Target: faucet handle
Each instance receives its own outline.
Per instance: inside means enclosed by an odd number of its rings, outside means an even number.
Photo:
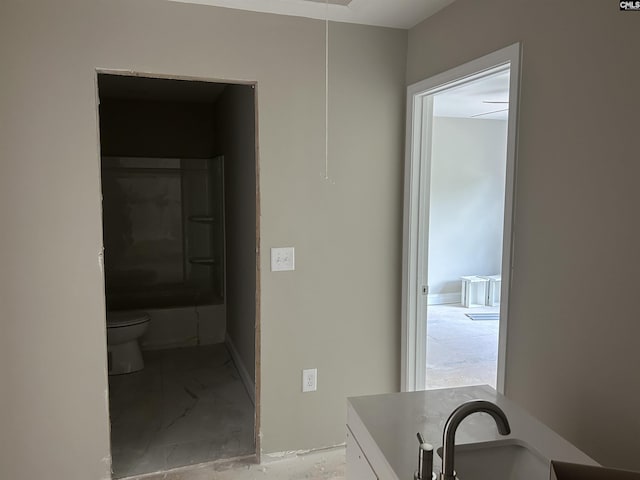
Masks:
[[[425,442],[422,434],[418,432],[417,437],[419,445],[418,469],[414,474],[414,480],[431,480],[433,476],[433,446],[430,444]]]

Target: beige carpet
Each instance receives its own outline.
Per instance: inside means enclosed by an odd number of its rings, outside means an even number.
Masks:
[[[429,305],[427,311],[427,389],[487,384],[496,388],[499,321],[474,321],[467,317],[466,313],[493,313],[499,311],[499,307],[488,307],[466,308],[457,303],[448,305]]]

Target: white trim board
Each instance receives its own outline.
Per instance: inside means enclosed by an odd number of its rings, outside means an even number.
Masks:
[[[451,88],[505,69],[510,68],[508,133],[507,138],[507,159],[505,185],[505,205],[503,231],[502,274],[498,358],[497,390],[504,394],[506,370],[506,348],[508,313],[508,303],[511,283],[514,212],[513,208],[515,183],[518,105],[520,90],[520,73],[521,45],[517,43],[409,86],[407,91],[405,169],[403,223],[403,249],[401,333],[401,391],[425,390],[426,386],[426,312],[428,301],[423,291],[428,282],[427,257],[420,246],[428,243],[428,207],[430,174],[431,122],[434,95]]]
[[[444,293],[428,294],[427,299],[427,304],[430,305],[455,304],[459,304],[461,300],[461,292],[452,292],[448,293]]]
[[[249,374],[230,336],[227,334],[225,338],[225,344],[240,375],[242,382],[255,408],[256,402],[255,387],[255,383]]]

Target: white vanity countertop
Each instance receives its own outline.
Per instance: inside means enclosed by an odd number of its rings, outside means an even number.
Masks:
[[[422,432],[426,442],[433,444],[435,450],[442,445],[442,434],[445,422],[455,408],[466,401],[480,399],[491,401],[501,407],[509,420],[512,432],[509,436],[501,436],[497,431],[494,420],[486,414],[473,413],[461,423],[456,433],[456,444],[472,443],[511,438],[522,440],[530,445],[546,458],[575,463],[598,465],[593,460],[514,403],[488,386],[468,387],[356,397],[349,398],[347,424],[365,453],[373,468],[381,479],[411,480],[417,467],[418,449],[417,432]],[[440,471],[441,465],[440,458],[434,453],[434,471]]]

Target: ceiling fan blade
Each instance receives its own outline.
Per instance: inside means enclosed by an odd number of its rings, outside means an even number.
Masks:
[[[474,118],[487,115],[504,112],[510,110],[507,108],[502,109],[493,111],[476,114],[471,116],[470,118]]]

